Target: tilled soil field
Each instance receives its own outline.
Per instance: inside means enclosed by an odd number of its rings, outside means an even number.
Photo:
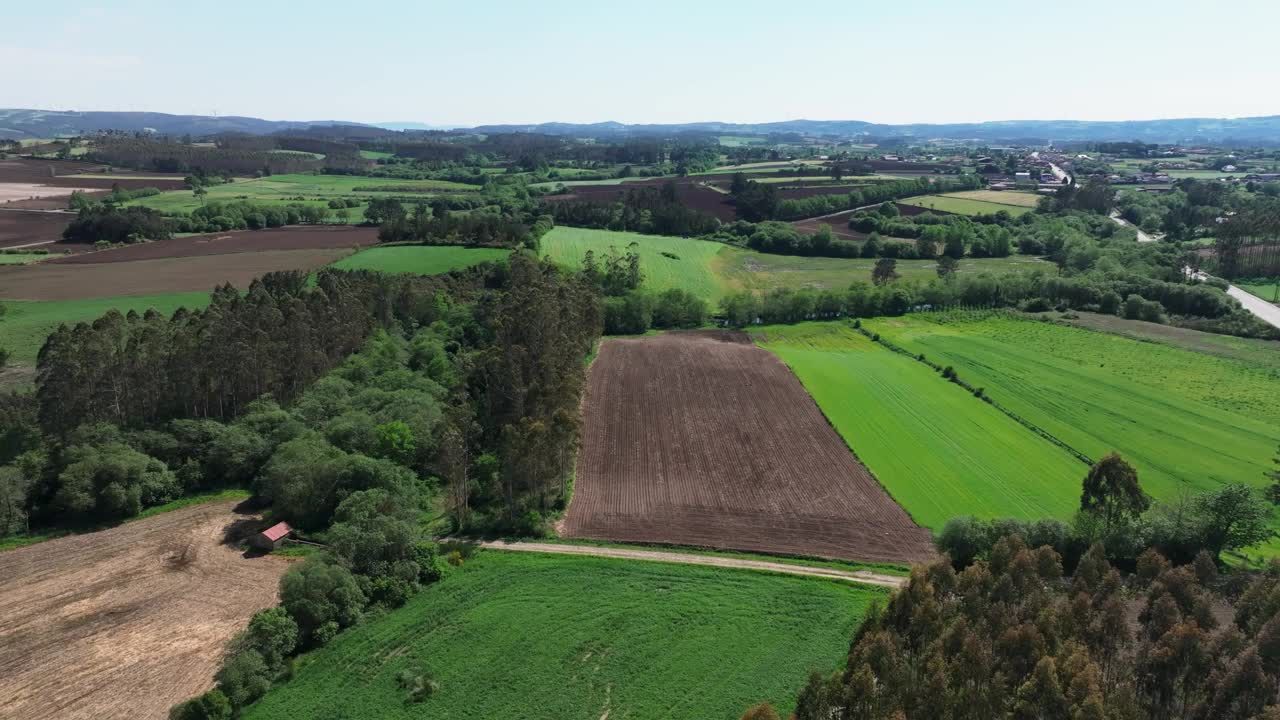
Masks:
[[[293,226],[253,231],[240,231],[202,235],[130,245],[56,260],[56,264],[89,264],[112,263],[169,258],[194,257],[275,250],[338,250],[372,246],[378,243],[377,228],[340,225],[328,226]]]
[[[253,279],[268,272],[280,270],[313,270],[340,259],[351,252],[350,248],[335,249],[273,250],[136,260],[129,262],[84,262],[48,261],[26,266],[0,266],[0,298],[30,300],[68,300],[211,290],[216,286],[227,283],[244,290]]]
[[[34,212],[10,210],[0,210],[0,248],[43,242],[60,240],[63,231],[75,216],[67,213]]]
[[[544,196],[544,200],[550,202],[582,202],[605,203],[619,201],[627,191],[643,188],[659,188],[669,182],[675,182],[677,201],[687,207],[715,216],[723,222],[734,222],[737,218],[736,209],[727,194],[719,192],[701,184],[705,179],[698,177],[675,180],[668,178],[663,178],[612,185],[580,186],[571,187],[568,194]]]
[[[0,553],[0,684],[0,718],[18,720],[162,719],[173,704],[210,688],[226,643],[256,611],[276,604],[278,580],[289,564],[282,558],[269,556],[250,558],[228,543],[261,526],[254,516],[236,514],[234,501],[193,506],[100,532],[55,540]]]
[[[562,528],[566,536],[633,542],[652,542],[870,561],[911,562],[932,556],[929,532],[915,525],[850,451],[788,368],[772,354],[755,346],[741,332],[703,331],[604,341],[591,370],[584,405],[585,428],[573,498]]]

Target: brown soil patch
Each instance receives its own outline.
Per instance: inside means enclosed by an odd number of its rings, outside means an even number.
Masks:
[[[12,201],[38,199],[69,198],[72,193],[77,190],[84,191],[89,191],[93,189],[88,187],[61,187],[32,183],[0,183],[0,204],[8,203]]]
[[[65,188],[90,188],[109,191],[115,183],[125,189],[152,187],[162,190],[180,189],[184,186],[182,173],[163,173],[116,170],[108,173],[105,165],[73,161],[41,160],[25,158],[0,160],[0,183],[30,183]],[[99,178],[77,178],[68,176],[82,174],[101,174],[110,176]]]
[[[108,718],[165,718],[171,705],[210,688],[226,642],[245,625],[254,612],[276,604],[278,580],[288,565],[283,558],[269,556],[250,558],[223,541],[227,529],[252,524],[255,518],[234,513],[235,501],[194,506],[100,532],[61,539],[0,553],[0,605],[5,611],[0,628],[0,717],[28,720],[70,720]]]
[[[60,240],[63,231],[75,216],[71,214],[39,212],[29,212],[6,210],[0,210],[0,248],[31,243]]]
[[[168,258],[195,257],[276,250],[352,249],[358,247],[367,247],[378,243],[378,228],[336,225],[332,226],[294,226],[262,230],[207,234],[161,241],[142,243],[56,260],[57,264],[86,264],[113,263]]]
[[[60,261],[21,266],[0,266],[0,297],[7,299],[64,300],[211,290],[215,286],[227,283],[244,290],[254,278],[271,271],[284,270],[313,270],[328,264],[350,253],[350,249],[315,249],[311,250],[274,250],[137,260],[129,262],[69,263]]]
[[[787,367],[772,354],[753,345],[743,333],[712,331],[604,341],[591,370],[584,405],[584,431],[574,495],[563,525],[567,536],[621,541],[667,543],[762,552],[873,561],[912,562],[933,556],[929,532],[915,525],[852,454]]]

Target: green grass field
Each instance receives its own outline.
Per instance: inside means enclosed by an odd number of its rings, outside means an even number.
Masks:
[[[1257,283],[1235,283],[1238,287],[1264,300],[1274,303],[1280,301],[1280,282],[1272,282],[1267,284]],[[1,258],[0,262],[4,262]]]
[[[471,248],[448,246],[390,246],[370,248],[344,258],[332,264],[335,268],[345,270],[359,270],[364,269],[395,273],[411,273],[423,275],[432,275],[472,266],[483,262],[501,260],[508,256],[510,250],[489,248]]]
[[[325,204],[330,199],[350,197],[363,198],[420,194],[425,197],[439,192],[476,190],[478,186],[440,180],[406,180],[357,176],[331,175],[287,174],[254,179],[240,179],[231,183],[208,186],[205,201],[223,201],[246,200],[263,203],[286,204],[296,202],[311,204]],[[126,204],[143,206],[166,212],[189,212],[199,207],[201,203],[190,190],[175,190],[132,201]],[[356,188],[395,187],[396,192],[369,191]],[[358,219],[363,211],[363,207],[350,209],[351,216]]]
[[[812,668],[827,673],[842,664],[851,634],[871,601],[884,596],[877,590],[822,580],[744,571],[619,560],[485,551],[396,611],[343,633],[329,645],[302,658],[291,678],[244,711],[246,720],[409,718],[520,718],[524,720],[690,718],[736,720],[748,706],[768,700],[785,716],[793,709],[796,694]],[[419,704],[410,703],[395,679],[401,671],[431,674],[439,691]]]
[[[195,308],[207,306],[210,296],[208,292],[189,292],[156,295],[57,301],[0,301],[5,306],[5,313],[0,318],[0,346],[11,352],[11,362],[23,364],[33,364],[48,335],[63,323],[91,322],[113,308],[123,313],[133,310],[142,313],[151,308],[168,315],[180,307]]]
[[[942,195],[927,195],[897,200],[898,203],[956,214],[967,215],[992,214],[1001,210],[1015,216],[1030,212],[1032,208]]]
[[[1185,492],[1202,492],[1236,481],[1262,488],[1280,439],[1280,373],[1268,366],[1100,332],[1002,316],[941,322],[926,315],[866,321],[866,327],[912,352],[924,353],[932,362],[954,366],[961,378],[985,389],[993,399],[1095,459],[1115,449],[1137,468],[1143,488],[1157,499],[1172,499]]]
[[[11,253],[0,253],[0,265],[23,265],[50,259],[60,257],[60,254],[54,253],[29,253],[13,252]]]
[[[541,239],[541,252],[556,262],[574,268],[579,267],[587,249],[593,250],[598,259],[612,246],[622,255],[633,241],[638,245],[647,288],[659,291],[674,287],[686,289],[705,299],[714,306],[728,293],[740,290],[766,291],[775,288],[843,289],[856,280],[870,282],[874,259],[805,257],[767,254],[714,242],[693,239],[564,227],[557,227]],[[1042,260],[1020,257],[969,259],[960,261],[959,274],[1018,272],[1022,270],[1052,269],[1051,265]],[[898,260],[898,273],[908,280],[926,281],[936,278],[936,262],[928,260]]]
[[[897,502],[919,523],[938,531],[953,516],[1042,518],[1046,516],[1069,517],[1079,501],[1080,482],[1088,470],[1083,463],[956,385],[945,381],[933,369],[872,342],[843,323],[809,323],[793,326],[777,326],[751,331],[759,344],[776,354],[792,369],[837,431]]]
[[[565,227],[556,227],[540,239],[540,253],[560,264],[572,268],[579,268],[587,251],[592,251],[599,263],[612,246],[620,255],[626,253],[631,243],[637,243],[645,285],[648,289],[659,291],[671,288],[682,288],[699,296],[714,304],[729,290],[723,279],[717,276],[713,269],[713,261],[720,252],[731,248],[719,243],[683,238]]]

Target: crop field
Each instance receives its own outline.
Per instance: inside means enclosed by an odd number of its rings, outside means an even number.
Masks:
[[[25,266],[0,266],[0,299],[49,300],[76,300],[133,295],[151,295],[202,290],[207,292],[217,285],[228,283],[243,289],[255,278],[270,271],[283,270],[313,270],[335,261],[352,252],[347,249],[274,250],[139,260],[128,262],[72,263],[55,261]]]
[[[694,718],[736,720],[749,705],[768,700],[784,715],[793,709],[795,694],[811,670],[832,671],[844,660],[850,636],[873,600],[884,597],[879,590],[824,580],[736,570],[606,559],[482,551],[449,576],[413,597],[404,608],[343,633],[329,645],[302,658],[293,677],[244,711],[245,720],[464,718],[521,718],[525,720]],[[395,677],[403,671],[432,675],[439,690],[420,704],[408,702]]]
[[[37,243],[57,242],[61,239],[62,233],[74,216],[69,214],[59,214],[43,212],[25,212],[6,209],[0,212],[0,248]]]
[[[592,251],[599,263],[612,247],[620,255],[625,254],[632,243],[636,243],[646,288],[659,291],[671,288],[682,288],[714,304],[725,294],[726,288],[722,280],[712,271],[712,261],[726,246],[718,243],[682,238],[564,227],[556,227],[540,239],[540,253],[569,268],[580,268],[586,252]]]
[[[760,345],[776,354],[793,370],[833,426],[894,499],[919,523],[938,531],[950,517],[967,514],[982,517],[1069,517],[1079,501],[1080,483],[1088,468],[1064,451],[953,384],[928,367],[876,344],[842,323],[811,323],[758,329],[752,333]]]
[[[131,244],[100,251],[85,252],[59,259],[58,265],[116,263],[169,258],[183,258],[269,251],[317,250],[338,250],[353,251],[359,248],[377,245],[377,228],[344,226],[318,226],[312,225],[194,235],[166,240]],[[52,247],[63,248],[62,244]]]
[[[285,204],[293,202],[320,203],[334,198],[396,196],[420,194],[424,197],[442,192],[475,191],[478,186],[440,180],[409,180],[341,175],[286,174],[254,179],[239,179],[231,183],[208,186],[205,201],[223,201],[246,200],[255,202]],[[132,201],[126,205],[139,205],[166,212],[190,212],[202,204],[190,190],[176,190]],[[362,209],[354,208],[349,210],[353,217],[359,217]],[[368,188],[395,188],[395,191],[373,190]],[[299,202],[298,196],[306,199]]]
[[[984,190],[974,190],[948,193],[940,197],[966,199],[1035,209],[1041,196],[1029,192]]]
[[[866,326],[907,350],[926,354],[935,363],[954,366],[962,379],[984,388],[992,398],[1094,459],[1114,449],[1136,466],[1144,489],[1156,498],[1172,499],[1184,492],[1201,492],[1237,481],[1261,488],[1280,439],[1280,374],[1268,366],[1098,332],[1001,316],[944,322],[918,316],[866,322]]]
[[[927,195],[896,201],[902,205],[908,205],[943,212],[965,215],[994,214],[995,212],[1004,211],[1014,216],[1030,212],[1032,208],[956,197],[949,195]]]
[[[1210,333],[1167,325],[1124,319],[1116,316],[1084,312],[1078,312],[1071,319],[1060,321],[1071,325],[1129,337],[1134,339],[1165,344],[1173,347],[1242,361],[1280,371],[1280,345],[1273,341]],[[1044,317],[1057,317],[1056,313],[1044,313]]]
[[[204,307],[209,303],[209,291],[187,292],[152,295],[52,301],[2,301],[6,311],[0,322],[0,345],[11,353],[10,361],[14,363],[33,364],[39,350],[50,333],[60,325],[92,321],[113,308],[124,314],[132,310],[141,313],[154,309],[167,315],[181,307],[192,309]]]
[[[333,264],[334,268],[346,270],[374,270],[393,273],[411,273],[423,275],[437,274],[473,266],[484,262],[503,260],[509,255],[510,250],[491,248],[473,248],[446,246],[414,246],[374,247],[347,257]]]
[[[388,159],[394,157],[394,153],[381,151],[359,150],[360,156],[366,159],[373,160]]]
[[[58,539],[0,553],[0,603],[6,609],[0,632],[0,715],[27,720],[90,720],[107,717],[158,720],[167,717],[170,705],[211,688],[226,642],[245,625],[253,613],[276,603],[277,584],[288,563],[279,557],[246,558],[230,542],[261,526],[255,517],[237,514],[234,501],[192,506],[98,532]]]
[[[737,331],[703,331],[604,341],[592,366],[583,405],[584,431],[573,498],[563,523],[564,536],[632,542],[650,542],[880,562],[911,562],[931,557],[930,539],[885,492],[832,429],[789,369]]]

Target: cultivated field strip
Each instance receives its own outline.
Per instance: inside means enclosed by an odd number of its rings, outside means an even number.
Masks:
[[[277,584],[288,563],[272,556],[248,559],[224,541],[228,533],[254,522],[233,512],[236,501],[193,506],[100,532],[59,539],[0,553],[0,718],[16,720],[142,719],[167,717],[170,705],[210,688],[226,642],[246,624],[251,614],[277,602]]]
[[[591,371],[584,407],[585,428],[574,498],[563,526],[567,536],[642,542],[655,542],[876,561],[911,562],[931,555],[928,531],[918,528],[851,453],[789,370],[773,355],[751,344],[744,334],[731,332],[691,332],[636,339],[614,339],[604,342]]]

